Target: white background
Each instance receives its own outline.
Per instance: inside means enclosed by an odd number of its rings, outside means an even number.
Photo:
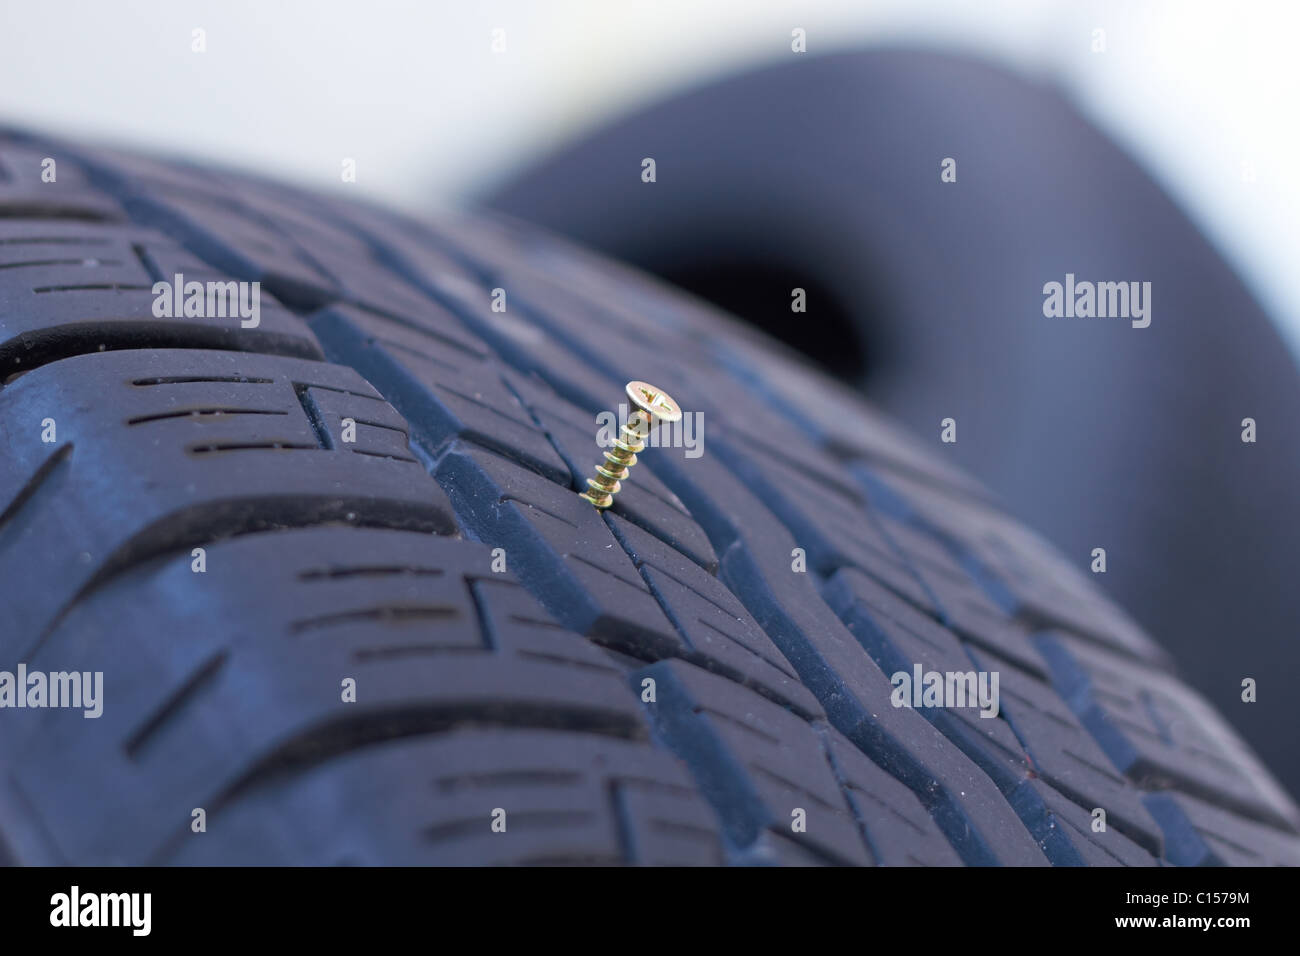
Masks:
[[[1300,176],[1293,167],[1300,159],[1300,6],[1293,2],[942,0],[652,0],[524,0],[247,2],[43,0],[0,0],[0,120],[50,132],[85,135],[248,167],[323,188],[352,188],[414,211],[460,200],[602,119],[703,80],[790,56],[790,29],[804,27],[811,54],[867,44],[914,43],[973,52],[1060,83],[1091,118],[1146,164],[1236,266],[1300,351]],[[357,159],[358,182],[344,187],[339,176],[342,157]],[[207,53],[191,52],[191,30],[206,29]],[[494,27],[506,30],[506,54],[489,51]],[[1106,30],[1107,52],[1091,53],[1093,29]],[[1254,166],[1254,182],[1243,176],[1243,164]]]

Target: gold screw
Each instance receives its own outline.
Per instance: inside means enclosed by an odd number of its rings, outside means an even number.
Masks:
[[[677,423],[682,417],[679,405],[664,392],[644,382],[634,381],[626,384],[625,391],[635,410],[622,427],[619,438],[603,453],[607,463],[596,467],[597,476],[586,480],[590,490],[579,495],[599,509],[608,508],[612,503],[613,496],[621,489],[621,481],[626,478],[629,470],[637,461],[636,455],[644,450],[644,440],[655,427],[663,422]]]

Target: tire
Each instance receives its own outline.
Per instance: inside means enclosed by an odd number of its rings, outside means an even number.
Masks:
[[[817,864],[1293,864],[1300,861],[1299,812],[1225,723],[1171,673],[1165,653],[1042,541],[1000,513],[990,495],[839,386],[735,321],[631,271],[504,220],[458,216],[433,224],[236,175],[12,134],[0,141],[0,521],[0,669],[103,674],[97,719],[75,709],[7,709],[0,714],[0,856],[20,864],[812,863]],[[607,513],[577,497],[597,456],[593,414],[614,404],[628,378],[654,381],[705,420],[703,449],[650,448]],[[261,282],[260,324],[245,328],[240,317],[156,317],[153,284],[181,273],[187,280]],[[1001,709],[892,707],[890,675],[913,669],[998,673]],[[57,182],[41,182],[43,158],[57,160]]]

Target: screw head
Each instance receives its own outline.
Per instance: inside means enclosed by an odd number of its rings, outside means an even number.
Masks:
[[[657,422],[675,423],[681,420],[682,414],[680,407],[666,392],[647,383],[639,381],[633,381],[626,384],[626,393],[632,405],[648,415]]]

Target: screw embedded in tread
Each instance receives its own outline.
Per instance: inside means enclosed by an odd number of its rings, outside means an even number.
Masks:
[[[607,463],[596,465],[597,476],[587,479],[588,490],[579,495],[599,509],[609,508],[630,469],[637,461],[637,454],[644,450],[644,440],[657,425],[664,422],[679,422],[682,416],[680,407],[667,393],[645,382],[631,381],[624,388],[635,410],[621,428],[620,435],[613,443],[613,448],[603,452]]]

